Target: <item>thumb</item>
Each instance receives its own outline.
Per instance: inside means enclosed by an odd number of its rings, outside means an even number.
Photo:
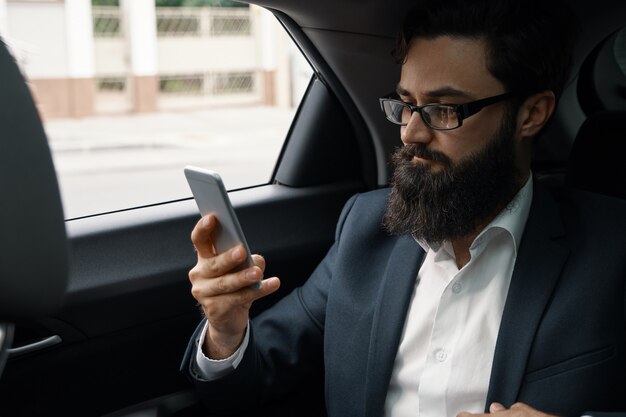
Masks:
[[[506,409],[502,404],[495,402],[491,404],[489,408],[490,413],[495,413],[497,412],[506,410]]]

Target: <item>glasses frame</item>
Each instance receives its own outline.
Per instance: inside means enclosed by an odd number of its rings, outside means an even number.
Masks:
[[[405,126],[409,123],[399,123],[390,119],[387,115],[384,106],[384,102],[392,102],[400,104],[410,110],[412,116],[415,112],[419,113],[422,120],[428,127],[434,130],[453,130],[462,126],[463,120],[479,112],[482,108],[505,100],[515,96],[515,92],[508,92],[489,97],[463,104],[454,104],[432,103],[426,104],[422,106],[413,105],[400,100],[396,92],[379,99],[380,106],[388,121],[400,126]],[[433,127],[425,118],[423,112],[423,108],[434,107],[443,107],[452,107],[458,119],[459,125],[451,128]]]

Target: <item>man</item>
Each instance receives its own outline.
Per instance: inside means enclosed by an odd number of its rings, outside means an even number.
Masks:
[[[257,267],[236,273],[229,272],[244,259],[241,247],[220,255],[212,251],[211,233],[217,221],[213,216],[202,219],[191,234],[199,262],[190,273],[193,293],[207,317],[194,336],[182,365],[212,408],[219,411],[242,405],[249,406],[280,394],[319,371],[323,360],[326,405],[328,416],[446,416],[495,413],[505,416],[581,415],[587,411],[626,411],[626,332],[624,322],[626,222],[622,219],[626,204],[600,196],[558,190],[553,194],[531,178],[532,141],[550,120],[567,78],[573,39],[571,19],[561,4],[543,1],[423,1],[407,16],[395,54],[403,66],[395,94],[380,100],[387,119],[399,125],[404,146],[395,153],[392,188],[355,196],[347,203],[338,224],[335,244],[305,285],[248,324],[248,311],[253,301],[278,289],[278,278],[263,279],[260,291],[249,286],[262,280],[263,258],[255,257]]]

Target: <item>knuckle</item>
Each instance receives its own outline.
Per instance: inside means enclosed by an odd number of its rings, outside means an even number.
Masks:
[[[199,301],[203,299],[203,295],[200,289],[196,286],[192,286],[191,293],[194,298]]]
[[[216,278],[214,281],[215,286],[218,293],[227,293],[229,289],[229,287],[226,281],[226,278],[222,276],[223,277]]]
[[[196,226],[192,231],[190,235],[190,239],[194,244],[198,243],[198,227]]]
[[[190,270],[188,274],[189,279],[191,283],[193,283],[197,281],[200,277],[200,273],[197,266],[196,266]]]
[[[215,276],[219,274],[220,270],[219,262],[218,261],[216,257],[212,257],[207,260],[207,268],[209,272],[212,276]]]

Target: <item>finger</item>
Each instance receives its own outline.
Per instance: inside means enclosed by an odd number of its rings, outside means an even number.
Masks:
[[[504,411],[507,409],[502,404],[495,402],[491,404],[489,408],[490,413],[495,413],[500,411]]]
[[[463,411],[456,415],[456,417],[468,417],[475,416],[477,415],[466,411]]]
[[[280,286],[280,279],[276,277],[272,277],[261,281],[260,288],[252,288],[249,286],[242,290],[235,294],[235,303],[241,305],[248,305],[255,301],[268,295],[278,290]]]
[[[488,414],[480,413],[476,413],[465,411],[458,413],[456,417],[488,417]]]
[[[201,279],[221,277],[229,274],[236,267],[245,261],[246,257],[246,250],[240,245],[231,249],[224,253],[203,259],[199,254],[197,263],[189,273],[189,277],[192,283]]]
[[[191,292],[193,296],[200,304],[204,305],[211,302],[221,296],[238,292],[262,280],[262,272],[257,266],[239,272],[223,275],[212,278],[198,272],[197,265],[190,273],[190,280],[192,284]]]
[[[191,235],[191,239],[199,257],[208,258],[216,255],[211,235],[217,224],[217,220],[214,216],[209,214],[200,219],[192,231]]]
[[[463,412],[458,413],[456,417],[475,417],[480,416],[485,414],[476,414],[465,411]]]
[[[253,254],[252,257],[253,263],[260,268],[263,272],[265,271],[266,263],[264,257],[260,256],[262,255]]]
[[[209,280],[206,280],[208,293],[207,296],[213,296],[232,293],[245,289],[260,282],[263,278],[263,273],[259,267],[256,266],[239,272],[225,275]]]
[[[238,291],[211,297],[200,298],[198,301],[203,307],[205,313],[211,325],[221,327],[220,322],[230,322],[232,312],[242,307],[248,310],[253,302],[274,292],[280,287],[280,281],[276,276],[262,281],[260,289],[254,289],[249,286]]]

